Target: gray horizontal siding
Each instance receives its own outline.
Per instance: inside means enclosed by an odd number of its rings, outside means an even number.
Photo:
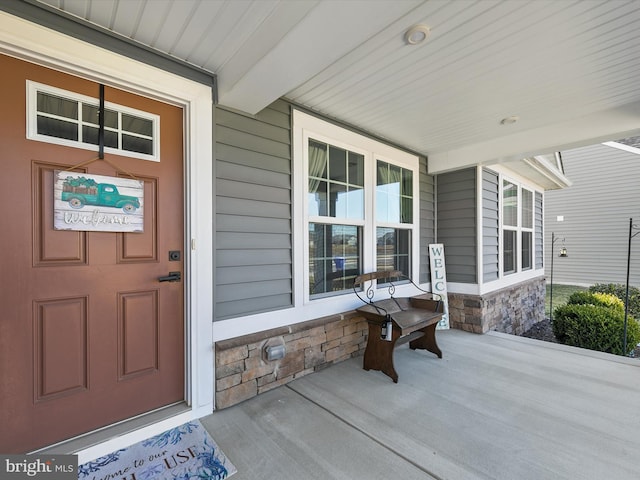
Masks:
[[[217,124],[215,132],[216,142],[236,146],[252,152],[263,153],[270,156],[285,158],[290,154],[290,145],[281,143],[271,139],[232,129],[228,127]],[[236,116],[244,118],[240,115]]]
[[[225,162],[232,163],[238,167],[245,166],[254,169],[259,169],[264,172],[264,165],[268,163],[269,167],[268,172],[287,174],[291,171],[291,161],[290,159],[267,154],[260,152],[255,152],[231,145],[216,144],[216,157],[219,163]]]
[[[463,170],[442,174],[436,177],[437,189],[437,233],[438,243],[442,243],[445,248],[445,260],[447,272],[447,278],[448,282],[471,283],[477,283],[477,278],[476,199],[476,168],[470,168]]]
[[[291,262],[291,249],[271,249],[267,257],[262,252],[256,251],[249,251],[245,249],[225,249],[216,252],[216,263],[217,267],[230,267],[260,265],[287,264]]]
[[[420,162],[419,178],[420,204],[420,269],[419,282],[426,283],[430,281],[430,270],[428,245],[435,242],[435,180],[433,176],[427,174],[427,160],[421,157]]]
[[[247,312],[261,312],[280,309],[290,301],[291,297],[291,293],[275,294],[269,294],[267,290],[263,296],[258,296],[255,292],[247,291],[252,294],[251,297],[243,300],[234,300],[216,303],[217,317],[219,319],[238,317],[247,314]]]
[[[268,268],[258,268],[255,266],[244,266],[220,267],[217,269],[216,282],[217,286],[228,285],[234,288],[240,283],[253,284],[253,292],[248,292],[248,296],[252,296],[256,295],[261,296],[267,291],[267,286],[261,284],[270,282],[274,280],[282,280],[290,277],[290,267],[285,264],[278,265],[269,265]]]
[[[482,252],[483,274],[483,282],[490,282],[499,278],[499,237],[500,233],[499,218],[499,177],[497,173],[483,168],[482,175],[482,237],[483,245]]]
[[[265,139],[287,145],[290,139],[289,116],[272,110],[273,113],[269,114],[269,108],[264,112],[259,114],[259,122],[256,118],[242,115],[231,111],[221,109],[217,111],[216,120],[217,125],[224,130],[225,126],[231,126],[231,130],[253,136],[253,137]]]
[[[275,202],[262,202],[258,200],[252,200],[236,198],[231,198],[219,197],[217,200],[217,213],[225,213],[250,217],[251,216],[258,216],[270,218],[285,218],[290,211],[290,205],[274,203]]]
[[[230,285],[219,285],[218,288],[220,292],[228,301],[222,303],[225,304],[225,308],[229,309],[233,308],[233,302],[241,301],[244,302],[250,301],[255,297],[251,289],[238,289],[232,284]],[[283,295],[282,292],[287,291],[290,286],[290,282],[286,279],[270,281],[265,288],[262,289],[261,300],[266,296],[278,296]]]
[[[290,195],[290,189],[286,188],[266,186],[251,182],[239,181],[218,178],[216,181],[216,191],[219,196],[230,198],[241,198],[249,200],[257,200],[272,203],[285,204],[289,203]],[[247,185],[251,185],[251,189],[246,189]]]
[[[241,182],[254,184],[258,181],[262,184],[270,186],[274,188],[286,189],[290,186],[286,182],[288,176],[288,172],[274,171],[267,171],[263,169],[264,162],[263,158],[261,164],[249,166],[236,164],[219,158],[218,161],[216,174],[218,179],[232,179]]]
[[[544,223],[543,194],[537,191],[535,194],[534,210],[535,246],[535,267],[538,269],[543,268],[544,264]]]
[[[250,233],[242,232],[223,232],[217,231],[215,238],[216,244],[218,249],[245,249],[261,251],[263,254],[268,255],[271,249],[291,248],[290,234],[269,234],[261,232],[254,232]]]
[[[277,233],[290,233],[290,222],[285,218],[273,218],[261,217],[239,216],[220,214],[217,217],[217,223],[218,231],[248,232]]]
[[[550,254],[554,255],[554,282],[573,284],[626,283],[629,218],[633,218],[635,223],[640,223],[640,155],[599,144],[562,152],[566,176],[574,183],[566,189],[544,192],[545,233],[545,273],[550,276]],[[632,240],[630,284],[640,288],[640,235]],[[559,250],[563,243],[563,238],[569,257],[558,258]],[[558,240],[551,249],[551,236],[553,232]],[[564,215],[564,221],[558,222],[557,215]]]
[[[278,101],[254,117],[250,117],[220,108],[215,111],[216,166],[215,191],[216,196],[215,243],[215,320],[219,320],[291,306],[292,297],[291,141],[289,105],[282,101]]]

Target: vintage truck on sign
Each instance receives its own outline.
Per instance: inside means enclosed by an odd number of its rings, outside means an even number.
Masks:
[[[79,209],[87,205],[121,208],[125,213],[129,214],[135,212],[140,206],[140,202],[138,198],[131,196],[120,194],[116,186],[108,183],[97,183],[93,179],[82,177],[77,178],[68,178],[64,181],[61,196],[61,200],[67,202],[73,209]]]

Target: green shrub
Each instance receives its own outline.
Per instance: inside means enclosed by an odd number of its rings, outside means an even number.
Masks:
[[[592,305],[615,309],[624,312],[624,303],[616,295],[608,293],[593,293],[586,291],[579,291],[570,295],[567,304],[586,305]]]
[[[618,297],[624,304],[626,293],[626,285],[622,284],[597,284],[589,287],[589,292],[596,293],[603,293],[612,294]],[[636,287],[630,286],[629,289],[629,314],[636,318],[640,318],[640,289]]]
[[[640,324],[632,317],[628,317],[627,336],[627,352],[623,352],[624,310],[590,304],[568,304],[555,309],[554,313],[553,330],[557,340],[564,344],[620,355],[628,355],[640,341]]]

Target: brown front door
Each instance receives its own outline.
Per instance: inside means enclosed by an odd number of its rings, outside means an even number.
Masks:
[[[183,273],[184,244],[183,205],[183,112],[180,108],[106,86],[105,101],[160,116],[160,162],[156,162],[107,153],[104,160],[93,161],[73,171],[116,177],[133,177],[144,182],[144,233],[84,232],[53,230],[54,172],[84,163],[97,156],[97,149],[92,151],[26,139],[27,80],[98,99],[99,84],[1,55],[2,86],[0,90],[0,209],[1,240],[0,331],[0,452],[7,453],[31,451],[184,399],[184,341],[183,282],[158,282],[158,278],[177,271]],[[180,260],[169,259],[169,251],[180,251]]]

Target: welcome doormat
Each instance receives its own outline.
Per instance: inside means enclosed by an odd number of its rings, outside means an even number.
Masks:
[[[78,466],[78,480],[223,480],[237,471],[198,420],[180,426],[126,448]]]

